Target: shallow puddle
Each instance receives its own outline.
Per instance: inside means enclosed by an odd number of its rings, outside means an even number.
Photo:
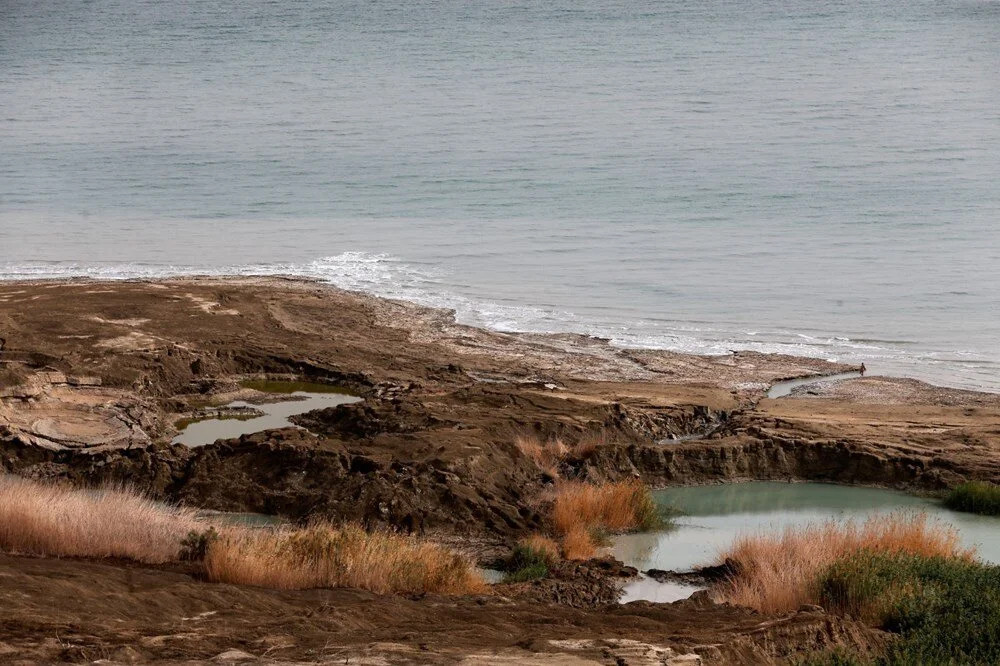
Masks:
[[[503,582],[506,574],[502,571],[495,569],[481,567],[477,567],[476,570],[488,584],[497,584]]]
[[[197,511],[197,517],[211,524],[219,526],[260,527],[280,527],[288,522],[279,516],[248,512],[228,512],[207,510]]]
[[[675,507],[684,513],[674,520],[674,528],[664,532],[621,535],[615,539],[611,553],[626,564],[644,571],[651,568],[680,571],[711,563],[738,535],[782,531],[785,527],[836,520],[854,519],[860,521],[875,513],[920,512],[957,528],[963,545],[976,547],[980,558],[987,562],[1000,563],[1000,518],[950,511],[937,500],[896,491],[818,483],[753,482],[740,484],[673,488],[655,492],[656,501],[662,505]],[[655,581],[646,579],[632,590],[631,598],[652,599],[658,592]]]
[[[696,591],[703,588],[694,585],[672,582],[658,582],[651,578],[642,575],[623,586],[619,603],[627,603],[633,601],[643,600],[660,603],[670,603],[688,598]]]
[[[187,423],[171,442],[194,447],[210,444],[220,439],[228,439],[276,428],[299,427],[289,421],[289,417],[314,410],[362,401],[359,397],[348,394],[341,388],[330,385],[300,382],[251,381],[242,383],[244,387],[295,398],[276,402],[254,404],[243,401],[235,401],[223,407],[229,409],[251,409],[263,412],[263,415],[230,414]]]

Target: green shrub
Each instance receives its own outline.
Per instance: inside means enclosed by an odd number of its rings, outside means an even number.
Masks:
[[[550,555],[542,550],[525,545],[519,545],[514,550],[512,554],[505,563],[505,570],[504,583],[522,582],[544,578],[548,575],[551,559]]]
[[[201,532],[194,531],[190,531],[186,537],[181,541],[181,546],[180,559],[187,561],[203,561],[211,544],[218,539],[219,536],[214,527],[210,527],[206,530]]]
[[[657,504],[651,491],[648,486],[644,485],[637,491],[634,506],[638,531],[652,531],[666,528],[668,522],[666,515]]]
[[[548,566],[543,563],[534,563],[536,564],[526,566],[514,571],[506,573],[503,579],[503,583],[516,583],[542,579],[548,576],[549,572]]]
[[[1000,486],[987,482],[971,481],[963,483],[951,490],[944,500],[945,506],[953,510],[990,515],[1000,515]]]
[[[899,635],[879,662],[888,665],[933,664],[1000,664],[1000,567],[962,559],[905,555],[891,555],[863,552],[834,564],[819,580],[821,603],[829,610],[858,617]]]

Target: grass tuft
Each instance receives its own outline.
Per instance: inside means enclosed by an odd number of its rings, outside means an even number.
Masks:
[[[558,438],[542,440],[534,436],[524,435],[515,438],[515,444],[521,454],[533,461],[538,468],[553,478],[557,478],[559,474],[559,466],[569,451],[568,447]]]
[[[553,478],[558,478],[560,474],[560,467],[564,462],[574,460],[583,461],[593,456],[597,449],[611,441],[607,433],[603,432],[585,434],[574,443],[570,444],[559,438],[551,438],[545,441],[533,434],[526,434],[516,437],[515,444],[521,454],[533,461],[538,468]]]
[[[963,483],[952,489],[944,499],[944,505],[952,510],[989,515],[1000,515],[1000,486],[989,482],[971,481]]]
[[[517,546],[505,565],[506,572],[504,582],[513,583],[541,579],[548,575],[550,567],[557,563],[559,559],[559,547],[555,541],[547,537],[536,534],[523,539]]]
[[[558,533],[567,534],[581,527],[588,531],[598,527],[613,532],[659,529],[663,524],[663,519],[648,487],[639,481],[627,481],[597,485],[572,481],[558,483],[555,489],[552,516],[553,526]]]
[[[563,556],[568,560],[584,560],[589,559],[595,555],[597,546],[589,530],[584,526],[577,525],[573,527],[563,535],[562,544]]]
[[[747,535],[738,539],[720,556],[719,563],[729,563],[735,572],[719,589],[725,600],[767,613],[789,612],[806,603],[818,603],[816,581],[822,572],[836,561],[863,551],[896,555],[955,558],[971,562],[973,551],[960,548],[957,530],[935,522],[930,522],[925,515],[888,514],[874,516],[860,525],[853,522],[831,522],[799,528],[791,528],[780,534]]]
[[[212,581],[285,589],[349,587],[365,589],[381,594],[396,593],[481,594],[487,591],[486,583],[465,557],[438,545],[387,532],[370,533],[357,526],[336,527],[326,524],[316,524],[306,528],[270,530],[243,530],[226,533],[209,545],[204,562],[207,578]]]
[[[93,490],[80,490],[66,486],[42,483],[11,476],[0,476],[0,549],[9,553],[63,557],[124,558],[140,562],[157,564],[178,560],[181,548],[181,542],[189,532],[203,530],[193,511],[161,504],[127,488],[105,488]]]
[[[540,534],[533,534],[519,541],[519,546],[529,549],[538,554],[538,557],[548,565],[554,565],[560,558],[560,551],[558,543],[551,538]]]

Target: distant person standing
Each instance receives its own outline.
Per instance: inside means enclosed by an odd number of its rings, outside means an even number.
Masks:
[[[866,371],[866,367],[864,363],[863,362],[860,366],[860,376],[862,377],[864,376]]]

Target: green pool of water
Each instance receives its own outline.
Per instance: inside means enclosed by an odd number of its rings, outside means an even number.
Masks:
[[[752,482],[752,483],[674,488],[658,491],[654,494],[658,503],[675,507],[684,513],[675,520],[674,528],[662,532],[624,535],[616,538],[612,553],[627,564],[645,570],[652,568],[681,571],[709,563],[739,535],[778,531],[786,527],[835,520],[863,520],[874,513],[925,512],[932,518],[951,525],[958,529],[963,544],[976,547],[982,560],[1000,564],[1000,518],[949,511],[938,500],[891,490],[811,483]]]

